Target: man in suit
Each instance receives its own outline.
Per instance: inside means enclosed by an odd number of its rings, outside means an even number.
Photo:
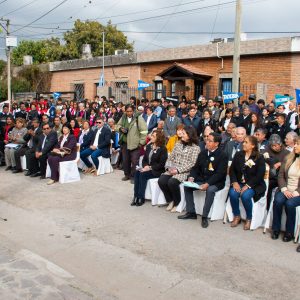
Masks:
[[[97,118],[96,123],[97,129],[93,133],[91,141],[90,147],[80,153],[80,158],[88,168],[84,173],[94,172],[98,169],[99,163],[98,157],[101,156],[108,158],[110,157],[110,150],[111,140],[112,136],[111,131],[108,127],[104,126],[104,120],[101,118]],[[94,169],[92,164],[88,158],[90,155],[95,167]]]
[[[267,131],[265,128],[258,128],[255,132],[254,136],[257,138],[258,144],[258,148],[261,154],[265,152],[268,145],[268,140],[266,139]]]
[[[282,141],[284,141],[286,134],[290,131],[289,124],[286,124],[286,115],[283,113],[278,113],[276,118],[276,122],[273,123],[273,125],[270,130],[270,134],[278,134],[280,137]]]
[[[157,127],[157,117],[154,113],[153,115],[153,108],[151,107],[147,107],[146,109],[146,113],[143,117],[147,125],[148,131],[148,133],[151,133],[154,128]]]
[[[215,197],[215,193],[219,190],[224,189],[227,171],[227,159],[225,153],[220,149],[221,137],[219,133],[210,133],[206,143],[206,150],[200,152],[196,163],[190,173],[189,181],[199,183],[199,189],[206,192],[205,202],[202,215],[202,220],[201,224],[203,228],[208,228],[208,216]],[[195,209],[194,198],[193,193],[195,188],[185,187],[184,189],[186,201],[186,214],[177,217],[180,219],[196,219],[197,215]]]
[[[179,124],[181,124],[181,122],[180,118],[176,116],[176,108],[174,107],[170,107],[168,111],[168,116],[164,124],[164,133],[167,139],[168,139],[176,134],[176,129]]]
[[[243,127],[237,127],[235,131],[235,140],[229,141],[226,145],[224,151],[227,157],[227,160],[231,163],[235,154],[235,153],[240,151],[244,148],[242,147],[246,136],[246,129]]]
[[[31,174],[30,173],[30,177],[36,177],[40,176],[41,179],[45,179],[47,164],[47,160],[50,153],[52,151],[58,140],[57,137],[57,133],[54,131],[52,129],[48,123],[42,125],[42,129],[43,133],[39,137],[39,141],[34,154],[30,152],[26,153],[26,159],[28,166],[28,170]]]
[[[27,114],[25,103],[21,102],[20,105],[20,110],[15,113],[15,119],[20,118],[22,118],[26,120],[28,119],[28,112]]]
[[[31,121],[31,125],[27,128],[28,130],[26,134],[25,134],[23,138],[26,142],[26,144],[22,145],[22,147],[15,151],[14,156],[15,154],[16,170],[13,171],[13,173],[19,173],[23,171],[22,169],[21,162],[21,156],[25,156],[27,151],[32,151],[33,148],[34,150],[38,142],[38,138],[42,131],[39,127],[40,123],[39,124],[39,119],[36,118]]]
[[[248,106],[244,106],[242,113],[240,126],[244,127],[246,129],[250,126],[251,120],[251,112]]]

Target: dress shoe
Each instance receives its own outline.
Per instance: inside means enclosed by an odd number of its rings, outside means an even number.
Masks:
[[[239,216],[235,216],[232,222],[231,223],[231,227],[237,227],[241,222],[241,217]]]
[[[135,197],[133,197],[133,199],[130,205],[132,206],[136,206],[136,203],[138,199]]]
[[[273,240],[277,240],[279,237],[279,232],[277,231],[273,231],[271,237]]]
[[[208,222],[208,218],[206,217],[202,217],[201,224],[202,228],[207,228],[209,224]]]
[[[15,174],[17,173],[21,173],[22,171],[22,169],[17,169],[11,172]]]
[[[296,249],[297,252],[300,252],[300,244]]]
[[[13,167],[10,166],[6,167],[5,171],[11,170],[12,168]]]
[[[171,201],[166,209],[167,211],[171,211],[174,205],[174,204],[173,200],[172,203]]]
[[[126,181],[130,180],[130,177],[128,176],[124,176],[122,179],[122,181]]]
[[[51,185],[55,183],[56,181],[51,179],[51,180],[47,182],[47,185]]]
[[[284,242],[289,242],[293,240],[293,235],[290,233],[285,233],[283,239]]]
[[[16,167],[11,167],[11,171],[12,171],[16,170]]]
[[[183,219],[181,220],[190,219],[197,219],[197,214],[195,213],[190,213],[188,212],[183,215],[178,216],[178,219]]]
[[[46,179],[45,175],[41,175],[40,178],[42,180]]]
[[[32,178],[40,176],[40,173],[38,172],[36,173],[34,173],[29,176],[32,177],[34,177]]]
[[[23,175],[27,176],[31,176],[33,174],[29,171],[28,171]]]
[[[242,229],[246,230],[250,230],[251,224],[251,220],[246,219],[248,220],[245,221],[244,228]]]
[[[136,205],[137,206],[141,206],[145,203],[145,199],[141,198],[137,198]]]

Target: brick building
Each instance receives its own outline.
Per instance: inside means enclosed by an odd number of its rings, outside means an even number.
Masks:
[[[232,78],[232,68],[233,42],[221,42],[208,44],[134,53],[118,56],[106,56],[104,64],[106,88],[97,89],[102,67],[102,57],[49,63],[52,74],[51,91],[77,91],[79,98],[92,98],[98,93],[102,94],[109,93],[115,95],[118,100],[126,101],[131,95],[144,96],[151,98],[165,96],[179,96],[184,95],[192,100],[202,94],[208,97],[214,97],[224,91],[231,90]],[[293,94],[296,87],[300,88],[300,36],[259,40],[250,40],[241,42],[240,81],[240,90],[246,98],[250,93],[257,93],[258,97],[271,100],[275,93],[286,93]],[[144,91],[137,91],[137,82],[140,79],[153,85]]]

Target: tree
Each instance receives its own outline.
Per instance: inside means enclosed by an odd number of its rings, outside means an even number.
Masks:
[[[19,66],[23,64],[23,56],[28,55],[33,56],[33,64],[37,64],[44,63],[57,60],[60,60],[62,56],[63,46],[61,46],[58,38],[52,38],[47,40],[33,41],[32,40],[28,41],[21,41],[18,46],[12,52],[12,63]]]
[[[127,37],[120,31],[117,30],[116,26],[112,25],[110,21],[108,23],[106,27],[100,23],[95,21],[90,21],[82,22],[76,19],[73,30],[64,34],[64,39],[66,43],[64,57],[65,59],[80,58],[82,53],[82,49],[84,44],[90,44],[93,57],[94,56],[103,56],[103,30],[105,33],[105,55],[113,55],[116,49],[126,49],[132,52],[133,50],[133,43],[128,43]]]
[[[6,62],[4,60],[0,60],[0,79],[4,74],[4,72],[6,68]]]
[[[102,32],[105,31],[105,55],[112,55],[116,49],[126,49],[133,52],[133,43],[129,43],[126,36],[113,25],[109,21],[106,26],[105,26],[98,22],[94,21],[89,21],[83,22],[77,19],[74,24],[74,28],[64,34],[63,42],[62,44],[58,38],[53,38],[44,40],[36,41],[31,40],[27,41],[21,41],[17,47],[12,52],[12,60],[13,64],[19,66],[23,64],[23,56],[30,55],[33,57],[33,64],[39,64],[54,61],[82,58],[82,48],[84,44],[90,44],[93,57],[94,56],[102,56],[103,41]]]

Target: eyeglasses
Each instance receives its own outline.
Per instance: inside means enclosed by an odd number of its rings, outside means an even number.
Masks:
[[[208,138],[210,136],[208,135],[204,135],[204,138]]]
[[[102,124],[102,122],[96,122],[96,124]]]

